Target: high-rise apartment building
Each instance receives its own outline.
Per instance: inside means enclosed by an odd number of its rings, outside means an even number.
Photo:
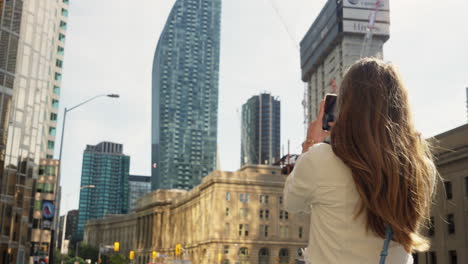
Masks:
[[[78,221],[77,236],[78,240],[82,240],[83,228],[86,222],[90,219],[98,219],[110,214],[124,214],[128,212],[129,190],[128,177],[129,173],[130,157],[123,154],[123,145],[110,142],[102,142],[96,145],[87,145],[83,155],[80,198],[79,203]]]
[[[241,166],[248,164],[272,164],[281,158],[280,153],[280,101],[276,98],[267,93],[263,93],[252,97],[242,106],[241,145]]]
[[[173,188],[190,189],[200,183],[202,178],[216,168],[217,144],[218,83],[219,75],[220,35],[221,0],[177,0],[174,5],[169,15],[155,51],[152,76],[152,189],[164,189]]]
[[[24,263],[30,261],[29,256],[34,250],[30,249],[33,232],[33,213],[35,204],[34,193],[35,182],[39,176],[39,166],[42,159],[51,159],[54,152],[57,115],[61,85],[64,49],[68,14],[68,0],[47,1],[25,0],[0,0],[0,263]],[[43,249],[50,246],[49,242],[43,240],[40,245]]]
[[[375,23],[372,31],[373,35],[371,42],[364,41],[372,11],[376,8],[377,0],[328,0],[318,16],[300,43],[300,49],[302,76],[302,80],[307,83],[305,100],[306,112],[306,122],[314,120],[318,112],[320,104],[326,93],[339,93],[339,87],[347,68],[361,57],[374,56],[383,57],[383,45],[389,38],[389,0],[383,0],[379,2],[378,12],[375,17]]]
[[[143,196],[151,191],[151,177],[146,176],[130,175],[129,176],[129,212],[134,210],[136,205],[137,200]]]

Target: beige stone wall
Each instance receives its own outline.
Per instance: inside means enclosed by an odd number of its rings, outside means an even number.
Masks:
[[[104,242],[112,242],[112,239],[120,239],[122,253],[127,254],[129,250],[134,250],[136,258],[134,263],[146,263],[151,261],[151,251],[156,251],[174,258],[174,251],[176,244],[182,244],[184,251],[183,259],[190,259],[194,263],[217,263],[218,254],[222,254],[223,262],[233,263],[238,259],[243,263],[259,263],[259,253],[266,251],[268,256],[261,256],[269,263],[280,260],[280,251],[289,253],[281,258],[281,263],[293,263],[298,256],[298,249],[307,246],[309,215],[288,213],[288,219],[280,219],[280,211],[283,210],[281,200],[285,176],[280,174],[280,168],[261,165],[258,166],[247,166],[236,172],[215,171],[206,177],[201,184],[190,191],[174,190],[159,190],[151,193],[139,200],[136,212],[126,218],[120,216],[90,221],[85,228],[85,241],[95,245]],[[264,225],[268,225],[268,233],[265,237]],[[242,249],[246,249],[247,254],[237,254]],[[299,239],[299,227],[302,227],[302,237]],[[242,223],[242,234],[239,236],[239,227]],[[263,210],[263,218],[260,218],[260,210]],[[248,225],[248,235],[244,225]],[[268,209],[269,218],[265,217]],[[286,226],[289,231],[286,237]],[[261,194],[263,203],[259,201]],[[226,200],[227,192],[230,199]],[[247,203],[246,195],[250,196]],[[230,230],[225,230],[227,224]],[[225,214],[228,207],[229,213]],[[263,230],[259,229],[263,224]]]

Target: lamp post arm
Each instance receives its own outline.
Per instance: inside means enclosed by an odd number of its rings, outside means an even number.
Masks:
[[[66,112],[72,111],[74,109],[95,99],[99,97],[107,96],[107,94],[100,94],[88,99],[83,102],[76,105],[68,109],[66,109]]]

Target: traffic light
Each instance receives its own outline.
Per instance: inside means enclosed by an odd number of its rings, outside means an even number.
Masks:
[[[156,251],[152,251],[152,257],[153,259],[157,258],[157,252]]]
[[[181,244],[176,244],[175,253],[176,256],[179,256],[181,253],[182,249]]]
[[[119,251],[120,247],[120,243],[118,242],[114,242],[114,251],[117,252]]]
[[[130,251],[129,254],[129,259],[132,260],[134,259],[134,254],[135,256],[134,251]]]

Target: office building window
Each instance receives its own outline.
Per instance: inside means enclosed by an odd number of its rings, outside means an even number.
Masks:
[[[468,176],[465,176],[464,178],[464,182],[465,196],[468,196]]]
[[[52,99],[52,107],[57,109],[59,106],[59,101],[55,99]]]
[[[240,208],[239,214],[241,218],[247,218],[249,215],[249,208]]]
[[[57,73],[56,71],[54,79],[58,81],[61,81],[62,77],[62,74],[61,73]]]
[[[61,9],[61,13],[64,17],[68,17],[68,10],[63,8]]]
[[[58,86],[54,86],[53,89],[54,94],[59,95],[60,95],[60,88]]]
[[[259,200],[260,204],[268,204],[269,200],[269,196],[267,195],[262,195],[262,193],[259,197]]]
[[[67,23],[63,21],[60,21],[60,28],[66,30],[67,28]]]
[[[450,250],[449,253],[449,258],[450,264],[457,264],[457,252],[454,250]]]
[[[56,135],[56,128],[54,127],[49,127],[49,135],[54,136]]]
[[[59,41],[64,42],[65,42],[65,35],[60,33],[59,34],[59,39],[58,37]]]
[[[241,202],[248,203],[250,199],[250,198],[249,194],[247,194],[241,193],[239,196],[240,203]]]
[[[229,208],[226,208],[225,215],[228,216],[229,216]]]
[[[57,121],[57,114],[55,113],[51,113],[50,116],[50,120],[53,121]]]
[[[246,224],[244,226],[245,231],[244,232],[245,236],[248,236],[249,232],[249,226],[250,225]]]
[[[279,198],[279,204],[283,204],[283,198],[281,195]]]
[[[268,237],[268,225],[260,225],[259,230],[260,237],[261,236]]]
[[[64,48],[60,46],[58,46],[57,49],[57,53],[61,55],[64,55]]]
[[[63,61],[62,60],[56,59],[56,67],[61,68],[63,67]]]
[[[238,231],[239,236],[243,236],[242,235],[244,229],[244,225],[243,224],[239,224],[239,233]]]
[[[280,232],[280,237],[283,238],[289,238],[289,227],[287,226],[280,226],[279,230]]]
[[[455,222],[454,215],[452,214],[448,214],[447,216],[448,232],[450,234],[454,234],[455,232]]]
[[[230,246],[226,245],[224,247],[224,254],[228,254],[229,252],[229,247]]]
[[[265,218],[268,219],[269,219],[269,210],[265,210]]]
[[[445,181],[444,183],[446,195],[447,199],[450,200],[453,198],[452,188],[452,184],[451,181]]]
[[[434,236],[435,232],[435,222],[434,217],[430,217],[430,220],[428,232],[428,236],[430,237]]]
[[[432,251],[430,251],[429,254],[429,263],[427,264],[437,264],[437,257],[436,252]]]
[[[54,141],[48,141],[48,148],[49,150],[53,150],[54,149],[54,145],[55,145]]]
[[[301,238],[303,237],[303,227],[299,227],[298,232],[298,237]]]
[[[228,231],[230,231],[229,224],[230,223],[225,223],[225,235],[228,236],[230,232]]]
[[[226,192],[226,199],[225,197],[226,201],[230,201],[230,192]]]
[[[280,210],[279,219],[281,220],[285,219],[283,220],[288,220],[288,212],[283,210]]]
[[[260,214],[259,215],[261,220],[263,217],[263,210],[260,210]]]

